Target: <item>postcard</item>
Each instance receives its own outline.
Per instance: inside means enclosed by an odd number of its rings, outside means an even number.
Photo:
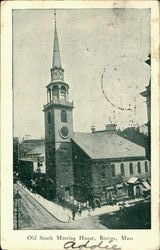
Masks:
[[[2,6],[2,35],[1,98],[2,102],[1,137],[1,215],[2,234],[1,241],[2,249],[17,250],[25,249],[46,250],[76,249],[151,250],[159,249],[159,109],[159,6],[158,1],[3,1]]]

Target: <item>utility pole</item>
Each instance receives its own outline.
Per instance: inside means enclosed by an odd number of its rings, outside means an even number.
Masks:
[[[16,215],[16,220],[17,230],[19,230],[19,211],[20,213],[19,209],[21,205],[21,198],[22,198],[20,194],[19,195],[19,191],[18,190],[14,197],[15,206],[16,208],[16,213],[15,211]]]

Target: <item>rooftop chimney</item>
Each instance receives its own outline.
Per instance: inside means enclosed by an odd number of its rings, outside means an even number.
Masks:
[[[95,126],[93,124],[91,127],[91,132],[94,133],[95,131]]]
[[[106,124],[105,131],[110,132],[112,131],[116,131],[116,124]]]

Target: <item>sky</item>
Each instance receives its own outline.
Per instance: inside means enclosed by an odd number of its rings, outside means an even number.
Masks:
[[[150,9],[57,9],[57,27],[61,58],[65,81],[70,85],[70,100],[74,102],[73,119],[74,131],[84,132],[88,132],[93,124],[97,130],[104,129],[106,123],[116,123],[118,128],[141,125],[147,122],[147,113],[145,100],[139,93],[145,90],[145,87],[149,84],[150,74],[150,66],[145,63],[147,57],[150,52]],[[46,85],[50,82],[50,70],[52,63],[54,31],[54,9],[39,10],[13,10],[13,68],[14,124],[14,136],[22,137],[27,134],[34,138],[44,137],[44,120],[43,105],[47,103]]]

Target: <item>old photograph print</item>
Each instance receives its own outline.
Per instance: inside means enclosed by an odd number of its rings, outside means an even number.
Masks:
[[[14,114],[13,119],[13,184],[14,188],[13,201],[13,218],[14,230],[97,229],[151,229],[151,157],[150,153],[151,121],[151,35],[150,9],[122,8],[102,9],[16,9],[12,10],[13,101]]]

